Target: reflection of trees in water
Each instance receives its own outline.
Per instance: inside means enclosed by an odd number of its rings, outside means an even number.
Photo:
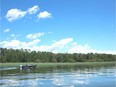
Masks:
[[[104,65],[100,64],[102,65],[54,65],[46,66],[48,65],[44,66],[38,66],[34,69],[31,69],[21,70],[18,68],[19,69],[15,69],[11,70],[13,69],[9,70],[1,70],[0,72],[1,76],[4,75],[17,75],[21,74],[36,73],[55,73],[70,72],[79,72],[77,73],[91,72],[99,71],[103,69],[107,69],[111,68],[111,69],[115,67],[114,65]]]

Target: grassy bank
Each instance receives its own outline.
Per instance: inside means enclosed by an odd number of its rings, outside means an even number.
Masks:
[[[0,63],[0,67],[19,67],[21,65],[31,64],[35,64],[39,67],[43,66],[41,67],[48,66],[54,66],[63,65],[68,66],[79,65],[86,66],[89,65],[94,66],[98,65],[96,66],[103,65],[115,65],[116,63],[114,62],[78,62],[76,63]]]

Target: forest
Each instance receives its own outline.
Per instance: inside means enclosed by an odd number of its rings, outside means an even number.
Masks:
[[[55,54],[57,53],[48,52],[32,51],[28,49],[14,49],[0,48],[0,61],[1,63],[5,63],[10,62],[10,63],[29,62],[43,63],[47,62],[54,63],[62,62],[60,63],[71,62],[103,62],[116,61],[116,55],[109,54],[105,54],[91,53],[86,54],[76,53],[71,54],[67,53],[59,53]]]

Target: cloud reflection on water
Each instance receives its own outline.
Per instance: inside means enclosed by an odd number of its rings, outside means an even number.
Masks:
[[[112,68],[105,69],[107,68],[94,69],[95,68],[91,69],[86,69],[80,70],[80,69],[75,71],[73,70],[70,72],[58,72],[60,71],[56,72],[57,71],[50,73],[51,72],[47,73],[33,73],[21,74],[17,75],[15,74],[11,76],[10,75],[8,76],[0,76],[0,86],[5,87],[78,87],[76,86],[81,87],[85,85],[87,87],[89,87],[89,85],[94,85],[95,87],[94,82],[99,82],[98,80],[102,79],[103,81],[107,81],[107,79],[108,79],[113,82],[113,80],[116,76],[116,69],[114,68],[110,69]]]

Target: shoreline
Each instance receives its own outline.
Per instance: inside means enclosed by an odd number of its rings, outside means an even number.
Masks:
[[[19,67],[21,65],[27,65],[25,64],[30,65],[32,64],[33,66],[33,64],[39,66],[53,66],[64,65],[65,67],[65,65],[69,66],[76,65],[83,65],[81,66],[85,65],[83,66],[88,65],[89,66],[90,65],[94,65],[92,66],[96,65],[100,66],[98,65],[116,65],[116,64],[113,60],[113,62],[76,62],[72,63],[68,62],[62,63],[31,63],[33,62],[25,63],[0,63],[0,67]]]

